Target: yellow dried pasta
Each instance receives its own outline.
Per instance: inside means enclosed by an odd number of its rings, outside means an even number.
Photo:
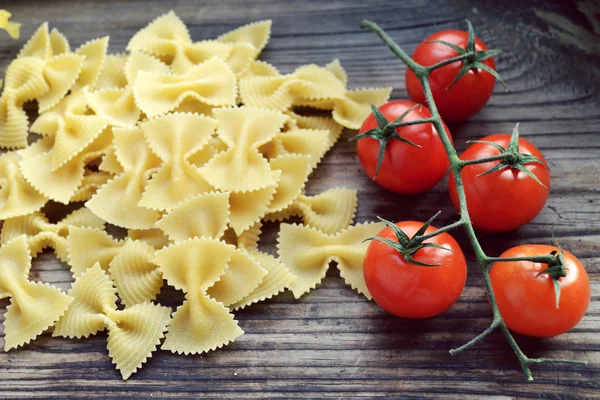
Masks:
[[[82,180],[80,185],[77,189],[75,193],[70,197],[69,203],[78,202],[84,202],[91,199],[96,193],[99,188],[107,183],[112,177],[111,175],[105,172],[99,171],[92,171],[86,169]]]
[[[157,228],[153,228],[149,229],[142,230],[136,229],[132,229],[128,230],[128,236],[130,239],[143,242],[151,246],[156,249],[160,249],[164,247],[170,243],[169,238],[161,229]]]
[[[245,76],[240,79],[240,96],[243,103],[248,106],[263,107],[280,111],[285,111],[296,105],[301,105],[308,101],[325,99],[330,100],[343,98],[345,91],[345,85],[341,83],[333,73],[326,68],[311,64],[297,68],[292,74],[276,76]]]
[[[38,191],[48,198],[66,205],[81,185],[85,176],[85,166],[90,162],[101,157],[112,141],[112,133],[110,129],[105,129],[76,156],[57,169],[52,170],[52,154],[54,142],[54,137],[47,137],[40,140],[21,153],[23,158],[18,164],[25,179]]]
[[[131,129],[119,128],[113,128],[113,147],[115,156],[124,172],[116,176],[101,188],[97,192],[90,200],[86,202],[86,206],[99,217],[114,225],[129,229],[151,229],[161,216],[158,211],[138,206],[146,188],[150,173],[156,170],[160,165],[161,161],[150,149],[140,128]]]
[[[140,368],[145,361],[152,356],[169,325],[171,312],[169,308],[149,303],[137,304],[120,311],[116,305],[117,298],[115,289],[110,278],[100,266],[96,264],[77,279],[68,293],[74,299],[64,316],[60,318],[54,329],[53,336],[61,336],[69,338],[77,338],[88,337],[106,329],[108,333],[108,344],[109,356],[122,375],[123,379],[127,379]]]
[[[82,151],[108,127],[108,121],[100,116],[89,113],[88,102],[83,91],[79,90],[68,95],[53,108],[40,115],[32,125],[29,131],[43,135],[55,137],[51,152],[51,171],[55,171],[77,156]]]
[[[228,146],[227,150],[216,155],[207,162],[201,169],[201,173],[210,184],[218,189],[231,192],[235,191],[242,192],[258,190],[275,184],[276,182],[271,169],[266,159],[258,152],[258,148],[273,138],[281,129],[286,119],[285,115],[275,111],[246,107],[230,108],[214,109],[214,115],[219,123],[216,135]]]
[[[207,40],[194,43],[184,22],[172,10],[166,14],[158,17],[147,26],[138,32],[130,41],[127,47],[128,51],[142,51],[156,56],[169,63],[173,72],[177,74],[182,74],[213,57],[219,57],[236,73],[242,73],[251,61],[257,56],[267,42],[270,35],[270,21],[263,21],[243,27],[223,35],[217,40]]]
[[[100,72],[97,83],[93,89],[96,90],[100,90],[110,88],[123,88],[129,84],[129,83],[125,74],[125,66],[129,57],[125,54],[108,54],[105,59],[103,68]]]
[[[111,68],[115,68],[114,64],[122,66],[123,77],[121,77],[113,71],[108,73],[102,82],[102,86],[98,87],[96,91],[86,91],[86,95],[91,107],[96,113],[109,121],[112,125],[122,127],[133,127],[138,121],[141,115],[141,111],[135,101],[133,90],[133,84],[139,72],[143,71],[157,73],[169,73],[169,67],[157,59],[149,55],[139,52],[133,52],[125,59],[116,58],[112,62]]]
[[[10,304],[7,308],[4,321],[5,351],[27,344],[51,326],[63,315],[73,298],[63,293],[58,289],[50,285],[37,282],[31,282],[28,277],[31,266],[31,258],[26,236],[22,235],[8,242],[0,247],[0,264],[2,268],[0,275],[0,299],[11,297]]]
[[[270,159],[269,162],[271,169],[281,171],[277,187],[272,200],[269,204],[267,211],[269,213],[279,212],[289,206],[300,194],[312,170],[311,165],[311,156],[307,155],[289,154]]]
[[[42,208],[47,203],[47,198],[36,190],[26,181],[21,172],[18,164],[21,160],[21,155],[17,152],[8,152],[0,155],[0,219],[5,219],[29,214]]]
[[[16,39],[20,38],[20,28],[21,24],[17,22],[10,21],[12,14],[5,10],[0,10],[0,29],[4,30],[9,34],[11,38]]]
[[[156,252],[155,259],[169,285],[185,292],[186,296],[185,302],[175,311],[171,325],[162,348],[176,353],[195,354],[211,351],[232,341],[243,333],[232,315],[224,305],[209,297],[206,292],[224,273],[228,263],[235,248],[217,240],[205,238],[192,238],[169,246]]]
[[[237,83],[236,78],[230,67],[217,57],[213,57],[203,63],[198,65],[181,75],[177,75],[166,73],[140,71],[137,76],[133,85],[134,100],[137,105],[149,118],[154,117],[174,110],[186,100],[191,100],[210,107],[231,106],[236,104],[237,90]]]
[[[52,248],[57,256],[61,261],[66,262],[68,257],[67,244],[67,236],[69,231],[69,227],[84,227],[100,229],[104,229],[104,222],[87,209],[82,208],[72,212],[60,221],[54,224],[50,223],[46,216],[41,212],[35,212],[29,215],[6,219],[4,222],[0,235],[0,243],[5,244],[14,239],[22,235],[26,236],[28,245],[31,252],[31,256],[34,257],[44,249],[48,247]]]
[[[356,190],[340,188],[333,188],[314,196],[300,195],[289,207],[279,212],[269,214],[264,218],[269,221],[280,221],[295,216],[301,216],[305,225],[310,226],[326,234],[334,234],[349,227],[353,220],[356,213],[358,200]]]
[[[278,242],[278,250],[281,261],[297,279],[290,285],[290,289],[297,299],[314,288],[324,277],[331,261],[336,261],[341,277],[354,289],[371,300],[371,296],[365,284],[362,267],[363,259],[369,243],[364,240],[375,235],[385,227],[382,222],[360,224],[356,225],[334,235],[327,235],[311,227],[292,224],[281,224]]]
[[[189,163],[189,158],[206,146],[217,125],[217,121],[210,118],[194,114],[174,113],[139,124],[150,148],[161,160],[162,164],[149,182],[139,203],[140,206],[157,210],[167,210],[179,203],[198,194],[212,191],[212,187],[200,173],[197,167]]]

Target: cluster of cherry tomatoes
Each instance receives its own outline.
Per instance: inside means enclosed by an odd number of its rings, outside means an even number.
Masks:
[[[428,318],[444,312],[459,298],[466,282],[467,270],[465,257],[458,243],[446,231],[424,241],[435,245],[420,248],[409,261],[396,249],[384,242],[398,240],[395,230],[388,226],[377,236],[385,240],[372,240],[364,260],[364,274],[367,285],[376,302],[387,311],[405,318]],[[574,327],[586,312],[590,297],[590,284],[585,270],[573,254],[563,251],[566,275],[558,278],[561,295],[557,303],[553,277],[539,273],[548,268],[546,264],[527,261],[497,262],[491,266],[490,277],[500,312],[508,328],[522,334],[541,337],[558,335]],[[530,222],[544,208],[550,189],[550,172],[540,151],[529,141],[518,138],[518,153],[535,157],[539,161],[522,164],[529,172],[510,167],[498,168],[499,160],[469,164],[460,171],[472,225],[482,231],[504,232],[516,229]],[[365,137],[357,141],[358,156],[365,173],[381,187],[400,194],[416,194],[429,190],[441,181],[449,169],[450,163],[441,139],[432,122],[398,127],[395,132],[404,140],[386,140],[384,158],[380,159],[380,139]],[[483,108],[493,92],[496,77],[483,69],[471,69],[453,84],[463,65],[460,60],[431,71],[429,83],[438,111],[445,122],[465,121]],[[445,30],[428,37],[416,49],[412,57],[421,66],[431,66],[460,54],[449,44],[465,49],[468,41],[467,31]],[[414,107],[426,102],[422,86],[413,72],[407,68],[406,87],[411,100],[392,101],[380,107],[379,111],[390,122],[405,114],[401,121],[415,121],[430,118],[432,113],[426,106]],[[460,156],[461,161],[476,160],[497,156],[510,145],[511,134],[495,134],[483,138],[470,146]],[[501,257],[525,257],[546,255],[559,249],[551,246],[521,245],[506,251]],[[405,221],[396,224],[409,238],[424,226],[422,222]],[[381,119],[372,114],[363,123],[358,135],[381,127]],[[449,195],[456,209],[460,211],[455,179],[452,173],[449,180]],[[483,42],[475,37],[476,51],[488,50]],[[482,62],[495,71],[495,63],[491,57]],[[434,232],[436,228],[429,226],[424,234]]]

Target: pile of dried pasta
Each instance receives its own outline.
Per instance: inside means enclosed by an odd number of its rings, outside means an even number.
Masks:
[[[391,88],[348,91],[346,74],[337,59],[326,66],[304,65],[287,75],[257,58],[270,36],[271,21],[260,21],[228,32],[214,40],[193,41],[184,23],[172,11],[153,21],[130,39],[126,54],[107,54],[109,37],[92,40],[73,51],[65,35],[43,23],[7,68],[0,103],[0,146],[11,150],[0,155],[0,219],[4,220],[0,238],[0,298],[11,298],[4,321],[5,351],[22,346],[52,327],[52,335],[81,339],[107,329],[109,355],[125,380],[159,348],[185,354],[208,352],[229,343],[243,333],[232,312],[290,289],[297,298],[314,287],[324,276],[330,260],[336,260],[342,276],[353,288],[370,298],[362,277],[363,239],[376,234],[383,227],[379,223],[352,225],[357,204],[356,191],[335,188],[314,196],[305,195],[304,186],[311,173],[345,128],[357,129],[372,105],[387,102]],[[58,258],[70,267],[75,280],[67,294],[46,283],[29,281],[30,261],[45,248],[52,248]],[[277,221],[298,215],[304,224],[280,224],[279,259],[257,249],[262,220]],[[165,283],[185,292],[185,300],[175,311],[156,303],[156,297]],[[57,223],[50,223],[41,209],[49,201],[82,206]],[[115,239],[105,231],[106,223],[128,230],[125,239]],[[30,124],[23,105],[36,101],[40,115]],[[295,112],[299,106],[324,110],[326,116],[301,115]]]

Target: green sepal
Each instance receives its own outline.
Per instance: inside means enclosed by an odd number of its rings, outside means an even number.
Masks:
[[[479,177],[494,173],[502,170],[506,168],[513,168],[524,173],[531,178],[542,187],[547,188],[539,179],[538,177],[525,167],[526,164],[535,163],[541,164],[549,170],[549,166],[539,158],[529,154],[523,154],[519,152],[519,123],[517,123],[514,128],[507,148],[493,142],[482,140],[477,140],[469,141],[469,143],[480,143],[492,146],[505,156],[498,164],[486,171],[477,175]]]
[[[389,122],[387,119],[375,105],[371,104],[372,113],[378,125],[378,127],[357,135],[349,139],[351,141],[355,141],[367,138],[371,138],[379,141],[379,146],[376,170],[373,179],[376,179],[380,171],[385,154],[385,150],[389,141],[393,139],[417,148],[421,148],[423,147],[401,136],[397,133],[396,129],[406,125],[406,123],[401,120],[417,107],[422,107],[422,105],[417,104],[407,110],[392,122]]]
[[[537,274],[536,277],[546,274],[550,276],[552,280],[555,294],[556,303],[556,308],[559,309],[559,305],[561,293],[561,288],[559,279],[562,277],[566,277],[567,272],[565,265],[564,253],[561,251],[553,251],[549,254],[554,257],[555,262],[544,270]]]

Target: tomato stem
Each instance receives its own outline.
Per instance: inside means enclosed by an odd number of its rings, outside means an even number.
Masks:
[[[436,69],[456,61],[466,60],[473,55],[474,47],[454,58],[429,67],[424,67],[416,62],[380,27],[374,22],[365,20],[361,22],[360,27],[369,29],[378,35],[387,46],[417,77],[422,85],[425,96],[426,102],[431,112],[431,117],[422,121],[415,121],[415,123],[431,122],[436,129],[443,144],[450,163],[450,169],[454,175],[460,209],[460,220],[441,228],[429,234],[420,235],[418,240],[422,241],[441,233],[463,226],[469,239],[479,265],[488,295],[493,317],[492,323],[480,334],[467,343],[460,347],[450,350],[453,355],[471,347],[483,339],[496,329],[499,328],[511,347],[518,360],[527,380],[533,380],[530,365],[546,362],[559,363],[586,364],[585,362],[579,361],[542,358],[533,359],[526,356],[522,351],[509,330],[500,313],[495,294],[491,282],[489,267],[493,262],[520,261],[527,261],[545,263],[551,266],[556,265],[559,257],[555,254],[543,256],[531,257],[500,258],[487,256],[478,240],[469,215],[464,187],[461,174],[461,169],[468,165],[499,160],[506,162],[510,155],[518,154],[518,125],[513,133],[512,147],[498,155],[478,160],[461,161],[452,143],[443,123],[434,100],[428,79],[431,72]],[[498,51],[486,51],[475,55],[480,58],[477,63],[479,67],[483,59],[499,53]],[[518,162],[542,162],[536,159],[519,159]],[[474,36],[471,26],[469,22],[469,37]]]

